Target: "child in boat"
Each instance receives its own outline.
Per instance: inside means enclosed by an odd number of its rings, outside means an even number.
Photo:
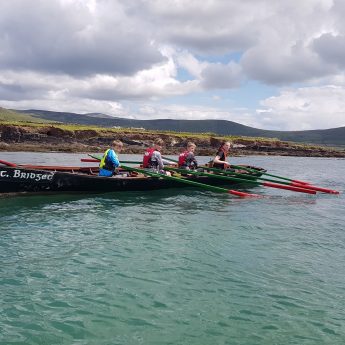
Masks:
[[[169,164],[169,162],[165,160],[163,160],[161,155],[161,151],[164,145],[164,141],[160,138],[154,139],[154,143],[153,147],[147,149],[145,152],[143,159],[143,168],[152,170],[154,172],[162,173],[167,175],[170,176],[170,172],[165,171],[164,168],[164,164]]]
[[[213,161],[213,167],[216,168],[221,169],[225,169],[230,168],[230,163],[227,162],[226,159],[231,146],[231,142],[227,141],[225,141],[221,143],[221,145],[218,150],[216,156]]]
[[[123,147],[123,143],[118,140],[116,140],[112,142],[112,147],[106,150],[103,156],[99,165],[100,170],[99,171],[99,176],[103,176],[110,177],[116,174],[116,170],[120,165],[117,154],[120,153]]]
[[[186,151],[182,152],[179,156],[178,165],[179,168],[183,169],[192,170],[197,169],[198,165],[196,158],[195,160],[194,152],[196,148],[196,145],[192,142],[188,142],[187,145]]]

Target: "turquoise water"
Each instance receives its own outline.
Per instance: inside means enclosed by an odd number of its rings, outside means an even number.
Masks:
[[[211,344],[265,345],[278,344],[345,344],[345,194],[338,196],[323,194],[312,196],[280,190],[257,187],[250,191],[268,196],[263,199],[240,199],[233,196],[192,189],[98,195],[67,195],[31,196],[0,199],[0,344],[93,344],[102,345],[125,344]],[[267,168],[273,173],[312,181],[316,184],[344,191],[345,160],[335,159],[276,157],[243,157],[234,159],[233,163],[249,163]],[[0,153],[0,159],[25,162],[79,164],[80,155],[19,153]]]

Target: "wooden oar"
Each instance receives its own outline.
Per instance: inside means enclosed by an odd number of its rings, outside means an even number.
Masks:
[[[299,188],[306,189],[332,194],[339,194],[339,192],[338,191],[316,186],[309,184],[301,184],[293,182],[278,181],[259,176],[253,176],[234,172],[220,169],[214,168],[203,167],[203,169],[210,171],[227,175],[235,176],[246,179],[250,180],[257,179],[270,182],[286,185],[291,187],[295,187]],[[255,173],[259,173],[260,172],[253,169],[248,169],[257,172]],[[241,166],[237,166],[235,167],[239,167],[243,168]]]
[[[275,183],[265,182],[260,182],[241,178],[237,177],[233,177],[221,175],[206,173],[197,171],[182,169],[166,167],[165,170],[178,172],[181,173],[194,175],[199,176],[206,176],[217,179],[222,179],[230,181],[232,181],[240,183],[249,183],[253,184],[257,186],[262,186],[275,188],[288,190],[310,194],[316,194],[316,191],[311,190],[298,187],[287,186],[285,185]]]
[[[215,192],[222,193],[226,193],[234,195],[241,197],[261,197],[260,195],[247,193],[214,186],[198,182],[192,181],[187,179],[164,175],[165,174],[156,173],[142,169],[135,168],[127,166],[121,165],[124,168],[130,171],[134,171],[149,176],[154,177],[158,177],[169,180],[175,181],[181,183],[187,184],[208,190]]]

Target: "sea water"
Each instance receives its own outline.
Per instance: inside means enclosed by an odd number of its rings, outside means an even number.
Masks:
[[[344,345],[345,339],[345,195],[319,194],[315,196],[275,189],[257,187],[247,190],[267,197],[260,199],[244,199],[189,187],[185,189],[103,194],[66,194],[0,198],[0,344],[93,344],[97,345],[132,344],[227,344],[250,345],[321,344]],[[326,158],[266,157],[255,156],[230,159],[235,164],[250,164],[264,167],[274,174],[297,178],[344,192],[345,159]],[[80,165],[81,154],[0,153],[0,159],[23,163]],[[136,160],[139,156],[122,156]]]

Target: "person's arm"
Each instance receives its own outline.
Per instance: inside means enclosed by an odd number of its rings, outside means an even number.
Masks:
[[[189,152],[186,158],[186,161],[187,165],[194,165],[195,169],[196,167],[197,169],[198,165],[196,158],[195,159],[194,153],[190,152],[190,154]]]
[[[158,166],[159,170],[163,170],[164,169],[164,165],[161,155],[162,154],[158,151],[154,151],[152,155],[151,160],[156,161]]]
[[[119,167],[120,165],[120,163],[116,154],[114,150],[110,150],[108,154],[108,159],[113,163],[115,167]]]
[[[177,164],[173,162],[166,159],[162,159],[163,164],[166,165]]]
[[[213,163],[222,164],[224,164],[229,167],[230,165],[229,163],[224,160],[224,153],[222,152],[218,152],[215,158],[214,157]]]

